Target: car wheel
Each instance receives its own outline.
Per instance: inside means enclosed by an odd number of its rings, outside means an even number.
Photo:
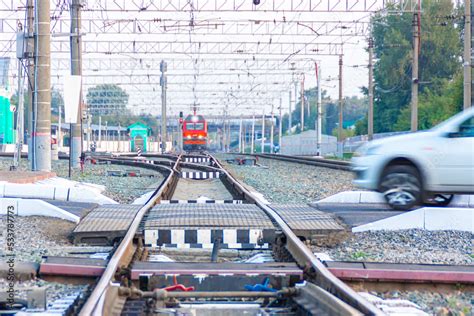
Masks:
[[[406,166],[392,166],[386,169],[382,177],[380,185],[380,190],[383,194],[388,204],[393,208],[399,210],[407,210],[412,208],[420,202],[422,187],[418,171],[413,166]]]
[[[430,206],[448,206],[452,200],[454,196],[455,195],[449,194],[434,194],[427,196],[424,200],[424,204]]]

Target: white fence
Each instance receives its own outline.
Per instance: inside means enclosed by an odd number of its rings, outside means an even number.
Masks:
[[[281,154],[290,155],[317,155],[317,150],[316,131],[311,130],[299,134],[287,136],[283,136],[280,150]],[[322,135],[321,148],[321,154],[324,155],[336,154],[337,150],[337,138],[333,136],[326,135]]]

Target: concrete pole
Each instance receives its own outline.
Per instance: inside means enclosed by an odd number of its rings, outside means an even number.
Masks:
[[[22,60],[18,58],[18,90],[17,94],[18,96],[17,121],[16,132],[17,130],[16,141],[16,149],[15,154],[14,165],[16,168],[19,167],[21,159],[21,154],[23,142],[23,105],[24,107],[23,83],[22,76],[23,78],[22,64]]]
[[[99,121],[98,136],[98,145],[99,149],[101,146],[101,142],[102,138],[101,133],[102,129],[102,125],[101,116],[99,116]]]
[[[291,117],[292,111],[292,93],[290,89],[289,94],[289,109],[288,126],[288,135],[291,135],[291,129],[292,121]]]
[[[279,117],[279,138],[278,136],[279,144],[278,142],[280,151],[281,150],[282,138],[282,97],[280,96]]]
[[[272,154],[274,152],[273,147],[274,149],[274,120],[273,103],[272,106],[271,118],[270,135],[270,150]]]
[[[254,114],[252,118],[252,122],[251,139],[251,152],[253,155],[254,151],[254,147],[255,131],[255,116]]]
[[[36,162],[34,170],[51,172],[51,98],[50,53],[50,0],[37,0],[37,5],[35,14],[36,34],[36,50],[35,93],[35,104],[37,115],[36,119],[35,142]]]
[[[29,101],[27,106],[28,134],[28,158],[31,171],[34,170],[34,160],[35,162],[34,153],[35,153],[34,148],[33,142],[35,114],[33,110],[34,99],[35,93],[34,94],[35,85],[34,74],[35,70],[34,47],[34,10],[33,0],[27,0],[27,43],[26,48],[28,63],[28,97]]]
[[[63,146],[62,133],[61,127],[62,125],[62,106],[60,103],[58,106],[58,149],[59,151],[61,146],[62,147]]]
[[[240,117],[239,134],[239,140],[238,138],[239,144],[239,153],[242,153],[242,131],[243,127],[242,116]]]
[[[304,131],[304,123],[305,109],[304,90],[304,74],[303,77],[301,81],[300,92],[300,98],[301,114],[301,118],[300,122],[301,126],[301,133],[305,132]]]
[[[296,96],[298,96],[297,87],[298,84],[296,80],[295,79],[294,86],[294,108],[296,112],[297,106],[297,101],[298,97]]]
[[[339,55],[339,115],[338,138],[338,142],[342,142],[343,140],[343,55]]]
[[[464,109],[470,108],[472,105],[471,100],[472,90],[471,92],[472,84],[471,56],[471,40],[472,42],[471,33],[471,0],[465,0],[465,26],[464,31],[465,29],[464,40]]]
[[[106,121],[105,124],[105,136],[106,148],[106,152],[108,152],[108,121]]]
[[[243,137],[242,139],[243,153],[247,152],[246,151],[246,145],[247,139],[246,141],[247,135],[247,126],[244,121],[243,128]]]
[[[23,140],[24,130],[23,126],[24,122],[23,123],[24,113],[24,98],[23,75],[23,66],[22,62],[23,58],[24,47],[20,47],[21,51],[20,50],[21,55],[18,59],[18,89],[17,94],[18,98],[17,109],[16,108],[17,114],[17,124],[16,129],[17,133],[16,138],[16,147],[14,163],[14,167],[17,168],[19,167],[21,159],[21,155],[23,144]],[[22,38],[24,36],[24,32],[20,27],[19,29],[18,38]]]
[[[89,112],[87,115],[87,136],[86,140],[87,142],[87,146],[86,151],[88,151],[90,150],[91,134],[91,117]]]
[[[419,50],[419,18],[418,13],[414,13],[412,27],[413,25],[413,49],[412,72],[412,84],[411,107],[411,131],[413,132],[417,131],[418,127],[418,81],[419,83],[418,74]]]
[[[318,86],[317,97],[317,129],[316,131],[317,135],[317,155],[321,155],[322,157],[322,97],[321,76],[321,68],[319,65],[318,69],[317,86]]]
[[[231,122],[229,118],[228,123],[228,129],[227,138],[228,136],[227,142],[228,148],[228,152],[230,152],[231,135]]]
[[[118,148],[117,148],[119,152],[122,151],[122,145],[121,130],[121,126],[119,122],[118,127]]]
[[[81,0],[72,0],[70,10],[71,19],[70,36],[71,58],[71,75],[82,75],[82,40],[80,32],[81,28]],[[77,122],[76,124],[72,124],[72,128],[70,140],[71,160],[71,164],[72,168],[80,168],[80,156],[82,152],[82,110],[82,94],[81,92]]]
[[[160,64],[160,70],[162,74],[161,77],[162,97],[162,109],[161,126],[162,152],[163,154],[166,150],[167,134],[167,129],[166,108],[166,100],[167,78],[166,74],[167,68],[167,64],[163,59]]]
[[[373,39],[371,36],[369,39],[369,66],[368,64],[369,70],[368,95],[369,102],[368,117],[368,139],[370,140],[374,139],[373,138],[374,117],[373,119],[374,112],[374,94],[373,71]]]
[[[226,147],[227,136],[226,119],[226,110],[224,110],[223,128],[223,137],[222,141],[223,145],[223,151],[226,152]]]
[[[262,119],[262,127],[261,144],[261,153],[262,153],[266,152],[264,151],[265,135],[265,112],[263,112]]]

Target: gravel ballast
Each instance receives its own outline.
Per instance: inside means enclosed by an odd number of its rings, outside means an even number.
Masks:
[[[474,263],[474,259],[472,256],[472,241],[473,235],[467,232],[447,231],[404,230],[400,231],[380,231],[356,233],[351,235],[348,239],[332,248],[312,246],[313,252],[326,252],[333,260],[346,261],[357,261],[380,262],[434,264],[446,264],[469,265]]]
[[[258,163],[264,167],[229,164],[224,161],[236,156],[230,155],[220,155],[219,157],[225,167],[233,173],[238,179],[251,186],[264,195],[267,200],[273,203],[292,203],[313,202],[340,192],[354,189],[352,183],[353,176],[350,172],[289,162],[280,161],[271,159],[258,158]]]
[[[82,182],[87,182],[106,186],[106,191],[102,194],[122,204],[127,204],[131,203],[140,196],[150,191],[154,190],[160,185],[164,178],[162,174],[153,170],[129,166],[109,164],[111,165],[95,165],[87,163],[84,168],[84,173],[77,169],[73,169],[71,180]],[[68,168],[69,164],[67,160],[59,160],[57,161],[52,161],[52,171],[56,173],[58,177],[68,178]],[[141,174],[152,175],[154,177],[141,176],[143,177],[125,177],[107,176],[107,170],[115,170],[124,172],[128,170],[140,170]],[[12,158],[0,158],[0,170],[8,170],[12,162]],[[27,170],[27,160],[22,158],[20,170]]]
[[[155,189],[160,185],[164,178],[160,173],[153,170],[121,165],[100,165],[86,164],[83,173],[76,169],[72,176],[72,180],[97,184],[104,185],[106,190],[103,194],[113,199],[121,204],[127,204],[132,203],[135,199],[144,194]],[[124,172],[128,170],[140,170],[141,174],[153,175],[153,177],[144,176],[138,177],[127,177],[107,176],[107,170],[114,170]],[[61,177],[68,177],[68,162],[59,160],[53,162],[53,170]]]
[[[447,316],[454,315],[473,315],[472,302],[474,296],[474,292],[460,290],[452,293],[439,293],[427,291],[393,291],[381,293],[373,292],[370,293],[384,299],[403,299],[408,300],[418,305],[422,310],[431,315]]]
[[[57,256],[68,255],[64,252],[63,247],[73,247],[68,238],[69,235],[75,227],[75,223],[55,218],[34,216],[26,217],[19,217],[14,217],[14,249],[16,261],[22,261],[41,262],[42,256]],[[0,231],[2,235],[0,238],[0,260],[4,262],[6,249],[5,240],[5,235],[7,231],[6,224],[7,226],[6,216],[0,216]]]

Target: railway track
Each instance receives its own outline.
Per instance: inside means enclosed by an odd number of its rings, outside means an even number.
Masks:
[[[158,168],[167,173],[166,179],[149,200],[137,212],[128,230],[108,262],[102,275],[82,309],[80,315],[118,315],[139,305],[148,310],[166,312],[196,310],[203,312],[218,308],[224,312],[235,311],[273,314],[280,312],[296,315],[303,312],[312,314],[343,315],[382,315],[380,311],[332,274],[311,252],[278,213],[240,183],[211,156],[194,156],[177,156],[171,167],[154,163],[151,156],[145,161],[138,162],[132,158],[121,158],[119,163]],[[172,220],[181,210],[188,211],[181,220],[186,220],[193,225],[199,225],[199,217],[192,221],[192,212],[203,212],[207,214],[218,207],[231,213],[220,212],[217,217],[210,217],[204,225],[233,222],[233,211],[247,212],[239,220],[245,220],[248,236],[240,236],[243,226],[233,231],[228,229],[219,235],[219,230],[208,231],[208,244],[202,243],[202,249],[190,249],[193,245],[184,246],[176,241],[196,237],[176,229],[164,229],[177,224]],[[256,249],[274,258],[278,262],[241,263],[252,259]],[[196,291],[175,292],[163,290],[167,285],[173,289],[190,290],[177,282],[178,278],[196,286]],[[155,262],[156,258],[163,258],[167,253],[176,262]],[[256,280],[269,280],[273,286],[271,290],[265,283],[258,285]],[[193,189],[205,183],[209,186],[205,192]],[[243,237],[244,241],[233,243],[227,239]],[[230,258],[217,263],[219,253]],[[266,236],[265,224],[275,235]],[[202,230],[197,232],[198,239],[207,232]],[[170,286],[169,273],[176,276]],[[218,194],[210,199],[202,194]],[[220,179],[207,177],[217,173]],[[176,209],[175,204],[185,204]],[[216,200],[223,193],[223,200]],[[194,258],[194,262],[188,262],[189,258]],[[179,258],[188,258],[181,262]],[[189,178],[183,177],[188,172]],[[268,305],[269,301],[276,306]],[[208,185],[214,182],[220,184]],[[239,261],[234,261],[238,255]]]
[[[95,221],[100,217],[109,217],[108,227],[116,230],[79,234],[78,227],[88,225],[84,220],[75,229],[78,244],[99,242],[115,245],[109,259],[64,257],[46,257],[37,273],[44,280],[56,280],[94,283],[94,279],[101,276],[85,304],[80,299],[75,306],[82,306],[81,315],[134,315],[185,312],[199,303],[200,309],[193,312],[206,314],[205,307],[220,308],[222,313],[231,311],[222,309],[223,303],[232,305],[232,311],[267,314],[284,313],[295,316],[301,313],[338,315],[383,314],[350,288],[365,291],[405,288],[451,291],[460,284],[471,290],[474,283],[474,271],[471,266],[440,266],[369,263],[327,262],[321,263],[301,241],[308,237],[285,214],[285,209],[272,204],[268,205],[255,193],[239,182],[211,156],[149,156],[138,159],[128,156],[99,158],[113,163],[151,169],[161,172],[166,178],[144,205],[99,206],[96,216],[90,220]],[[113,214],[99,211],[114,207]],[[209,216],[210,212],[217,212],[217,217]],[[298,222],[307,222],[296,215]],[[207,244],[201,240],[207,234]],[[194,288],[193,293],[185,291]],[[170,290],[183,290],[178,293]],[[271,287],[264,285],[268,281]],[[237,239],[229,242],[229,238]]]
[[[330,159],[310,157],[295,156],[291,156],[278,154],[238,154],[241,155],[259,157],[264,158],[285,161],[304,164],[309,165],[334,169],[347,171],[351,171],[351,166],[350,162],[346,161]]]

